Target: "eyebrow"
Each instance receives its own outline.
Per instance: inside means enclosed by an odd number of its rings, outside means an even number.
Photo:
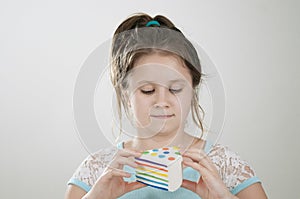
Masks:
[[[143,80],[139,81],[136,83],[140,85],[141,84],[148,84],[146,83],[155,84],[158,82],[152,81]],[[182,79],[176,79],[168,81],[168,83],[174,83],[179,82],[186,83],[186,80]]]

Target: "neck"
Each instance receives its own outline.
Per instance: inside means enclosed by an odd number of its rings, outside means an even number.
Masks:
[[[184,132],[172,136],[166,135],[156,135],[150,138],[140,138],[136,137],[132,140],[126,143],[127,147],[128,148],[134,149],[136,150],[143,151],[156,148],[159,148],[171,146],[177,146],[183,149],[187,148],[193,144],[195,140],[195,138],[191,136]]]

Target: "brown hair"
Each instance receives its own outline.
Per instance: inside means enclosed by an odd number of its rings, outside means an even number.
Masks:
[[[198,102],[198,87],[202,79],[201,67],[199,58],[196,50],[192,44],[174,24],[167,18],[165,16],[159,15],[152,17],[144,13],[138,13],[129,17],[118,26],[113,36],[110,55],[111,63],[111,80],[116,92],[117,98],[119,116],[121,121],[122,104],[128,117],[128,108],[126,104],[126,100],[121,90],[127,87],[125,79],[127,74],[133,67],[136,60],[144,55],[156,52],[172,55],[180,58],[185,66],[189,69],[192,79],[192,84],[194,91],[193,99],[191,104],[192,108],[192,112],[193,120],[202,131],[201,137],[203,134],[203,126],[200,111],[202,112],[204,118],[204,112]],[[157,21],[160,25],[154,24],[149,27],[145,27],[147,23],[153,20]]]

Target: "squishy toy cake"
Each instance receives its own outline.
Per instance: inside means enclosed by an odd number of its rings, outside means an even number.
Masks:
[[[155,149],[144,151],[140,157],[134,159],[138,166],[135,170],[136,177],[136,181],[140,182],[152,187],[172,192],[176,190],[181,186],[182,182],[182,157],[180,154],[178,147],[164,147],[166,148]]]

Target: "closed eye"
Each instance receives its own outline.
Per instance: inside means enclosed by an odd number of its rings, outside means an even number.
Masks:
[[[141,90],[142,93],[148,95],[150,95],[154,93],[155,89],[151,89],[153,90]]]
[[[170,92],[174,94],[181,92],[183,89],[181,88],[179,89],[169,89]]]

